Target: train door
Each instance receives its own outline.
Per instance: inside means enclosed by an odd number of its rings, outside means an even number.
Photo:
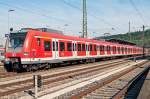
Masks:
[[[89,45],[87,41],[86,44],[86,56],[89,57]]]
[[[52,50],[53,54],[53,58],[55,59],[58,59],[59,58],[58,45],[58,39],[54,39],[52,40],[53,42],[53,52]]]
[[[75,41],[73,41],[73,55],[76,59],[77,55],[77,42]]]

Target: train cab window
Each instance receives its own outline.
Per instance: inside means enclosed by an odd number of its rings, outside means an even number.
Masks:
[[[114,45],[112,48],[113,53],[114,52],[116,51],[116,47]]]
[[[65,51],[65,43],[64,42],[60,42],[60,51]]]
[[[67,43],[67,49],[68,51],[72,51],[72,43]]]
[[[82,44],[82,51],[85,51],[85,44]]]
[[[127,52],[127,48],[125,48],[125,52]]]
[[[40,38],[37,38],[37,43],[39,47],[41,43],[40,41]]]
[[[114,49],[111,47],[109,47],[109,51],[112,51]]]
[[[78,51],[81,51],[81,44],[78,44]]]
[[[46,51],[50,51],[51,50],[50,47],[50,41],[44,41],[44,50]]]

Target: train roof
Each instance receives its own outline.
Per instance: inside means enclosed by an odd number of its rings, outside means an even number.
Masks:
[[[76,36],[70,36],[56,33],[53,31],[51,32],[47,31],[49,32],[44,32],[39,30],[33,29],[29,29],[26,31],[30,31],[31,32],[36,33],[36,36],[48,36],[49,35],[53,37],[58,38],[72,40],[77,40],[82,42],[86,42],[84,41],[89,42],[98,43],[106,45],[106,46],[111,44],[113,47],[113,45],[116,46],[128,47],[126,46],[130,47],[134,47],[132,46],[137,47],[133,45],[127,45],[120,43],[106,41],[100,40],[95,40],[91,39],[83,38]]]

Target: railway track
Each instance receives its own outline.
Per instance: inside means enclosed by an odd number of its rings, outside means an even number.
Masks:
[[[127,61],[118,61],[120,62],[115,62],[111,64],[107,65],[109,64],[104,64],[106,65],[102,64],[105,66],[99,65],[97,65],[89,67],[72,70],[60,73],[58,73],[51,75],[44,76],[42,77],[43,81],[43,85],[46,85],[53,84],[54,87],[56,84],[66,80],[68,81],[69,80],[74,80],[71,78],[74,78],[81,75],[87,74],[86,76],[92,75],[93,75],[101,71],[102,69],[103,71],[106,70],[108,69],[106,68],[113,69],[113,66],[125,63],[127,63]],[[1,88],[4,90],[0,90],[0,96],[7,96],[11,94],[27,90],[33,88],[33,79],[25,79],[27,80],[23,80],[9,83],[8,82],[4,84],[1,84],[0,87]],[[133,62],[130,60],[128,60],[129,63],[129,61]],[[83,76],[84,79],[86,77],[84,76]],[[91,73],[89,74],[87,73]]]
[[[29,77],[33,75],[34,74],[40,74],[41,75],[44,71],[46,73],[55,71],[60,70],[61,72],[61,69],[66,69],[66,67],[62,67],[64,66],[60,67],[59,66],[59,70],[58,68],[53,68],[49,70],[45,71],[47,70],[39,70],[35,72],[24,72],[20,73],[12,72],[7,72],[3,70],[4,71],[0,71],[0,82],[6,81],[8,79],[9,80],[14,79],[18,79],[24,77]],[[111,62],[109,63],[114,62],[130,59],[134,58],[132,57],[128,58],[127,58],[112,60],[106,60],[99,62],[87,64],[87,65],[94,64],[98,64],[99,63],[103,65],[103,63],[105,63],[109,62],[107,63]],[[67,66],[67,69],[70,69],[75,68],[79,66],[79,67],[86,66],[83,64],[78,64],[80,65],[76,64],[78,65],[74,64],[76,65],[71,66],[73,65],[69,66]],[[140,56],[137,56],[138,59]]]
[[[85,64],[80,64],[68,66],[56,68],[53,68],[49,70],[41,70],[34,72],[25,72],[21,73],[11,72],[0,72],[0,82],[3,82],[9,80],[18,79],[28,77],[30,77],[35,74],[40,74],[41,75],[46,74],[50,72],[52,73],[55,72],[60,72],[73,69],[79,68],[83,67],[87,67],[91,65],[97,64],[101,64],[102,65],[111,63],[116,62],[118,62],[124,60],[129,59],[131,58],[127,58],[123,59],[111,60],[109,60],[98,62],[86,64],[87,65],[85,66]]]
[[[17,75],[17,73],[12,72],[6,73],[8,72],[0,72],[0,78],[3,78],[13,76]]]
[[[103,98],[101,99],[105,98],[109,99],[113,98],[115,99],[119,99],[125,96],[125,94],[127,91],[127,89],[134,79],[140,75],[140,73],[146,70],[150,64],[150,62],[143,62],[131,68],[124,71],[121,71],[121,72],[114,75],[110,75],[112,76],[99,81],[97,81],[85,86],[69,92],[62,95],[58,97],[55,98],[58,99],[60,98],[63,99],[81,99],[79,98],[86,99],[96,99]]]

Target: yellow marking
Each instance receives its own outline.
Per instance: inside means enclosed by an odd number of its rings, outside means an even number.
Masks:
[[[34,36],[35,38],[39,38],[48,39],[52,39],[50,37],[38,36]]]

